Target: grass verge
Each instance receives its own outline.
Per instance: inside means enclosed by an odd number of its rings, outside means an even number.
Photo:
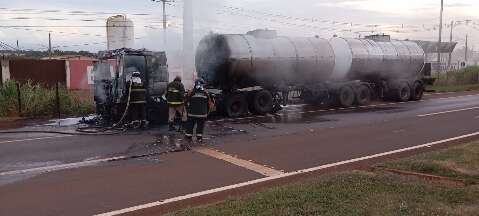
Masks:
[[[447,177],[459,180],[464,180],[468,183],[472,183],[479,184],[479,142],[474,142],[444,150],[418,155],[414,157],[386,163],[383,166],[387,168],[421,173],[440,176]]]
[[[479,84],[470,84],[466,85],[436,85],[428,87],[428,91],[429,90],[437,92],[455,92],[470,91],[479,90]]]
[[[434,86],[429,87],[428,90],[433,90],[437,92],[453,92],[464,91],[479,90],[479,66],[471,66],[457,71],[450,71],[442,74],[438,76]]]
[[[273,188],[239,198],[231,198],[223,202],[209,206],[197,208],[192,208],[169,214],[173,215],[273,215],[476,215],[479,211],[479,185],[468,185],[464,187],[427,181],[419,178],[395,175],[377,171],[373,173],[360,171],[352,171],[326,175],[281,187]],[[462,179],[477,181],[479,169],[479,142],[474,142],[465,145],[387,163],[380,165],[386,167]]]

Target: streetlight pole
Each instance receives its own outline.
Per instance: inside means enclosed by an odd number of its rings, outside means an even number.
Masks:
[[[183,17],[183,75],[188,85],[192,86],[194,82],[195,77],[194,54],[194,41],[193,43],[194,37],[194,24],[193,11],[194,9],[193,0],[184,0]]]

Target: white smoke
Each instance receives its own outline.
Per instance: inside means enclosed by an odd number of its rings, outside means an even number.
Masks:
[[[192,48],[187,49],[188,53],[183,53],[183,14],[172,14],[172,16],[177,17],[172,25],[168,27],[166,35],[166,45],[164,45],[164,39],[165,35],[161,27],[157,26],[145,30],[145,37],[136,41],[136,47],[156,51],[166,51],[168,61],[170,76],[170,80],[174,79],[175,75],[184,75],[184,70],[185,57],[189,56],[190,68],[189,70],[197,71],[194,67],[194,58],[199,41],[206,35],[212,31],[217,24],[219,18],[217,12],[222,6],[221,2],[213,0],[195,1],[193,0],[193,7],[192,11],[193,21],[193,38],[191,38],[189,42],[193,44]],[[185,77],[186,82],[190,81],[192,85],[192,77]]]

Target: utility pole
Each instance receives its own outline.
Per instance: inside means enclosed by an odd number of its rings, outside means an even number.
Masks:
[[[468,34],[466,34],[465,50],[465,59],[464,57],[465,61],[465,63],[467,67],[468,57]]]
[[[454,21],[451,21],[450,30],[450,41],[452,44],[453,36],[453,31],[454,25]],[[452,55],[452,49],[449,53],[448,64],[448,69],[449,71],[451,67]]]
[[[166,51],[167,39],[167,18],[166,9],[166,5],[168,2],[172,2],[175,0],[153,0],[151,1],[157,2],[161,2],[162,4],[162,9],[163,15],[162,13],[163,21],[162,19],[163,27],[163,42],[164,48]]]
[[[438,72],[438,76],[441,71],[441,52],[439,48],[442,42],[442,37],[443,19],[444,1],[445,0],[441,0],[440,18],[439,29],[439,38],[437,48],[437,60],[439,68]]]
[[[52,45],[51,38],[51,34],[49,31],[49,59],[51,59],[52,55]]]
[[[20,40],[16,40],[16,50],[18,57],[20,54],[19,41]]]

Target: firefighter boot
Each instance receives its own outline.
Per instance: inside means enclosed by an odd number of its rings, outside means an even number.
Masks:
[[[203,135],[201,134],[197,134],[197,142],[200,144],[204,143],[203,142]]]
[[[188,123],[184,122],[181,122],[179,129],[178,127],[178,132],[179,132],[185,133],[186,131],[186,126],[187,128],[186,124]]]
[[[174,123],[172,122],[170,122],[169,125],[169,131],[175,131]]]

